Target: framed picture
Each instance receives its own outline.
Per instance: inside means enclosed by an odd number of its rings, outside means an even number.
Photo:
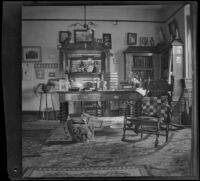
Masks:
[[[130,45],[136,45],[137,43],[137,34],[135,33],[128,33],[127,36],[127,44]]]
[[[68,42],[71,40],[71,32],[69,31],[59,31],[59,43],[63,43]]]
[[[36,75],[36,78],[39,79],[44,79],[45,77],[45,73],[44,69],[36,69],[35,71]]]
[[[49,77],[55,77],[55,72],[49,72]]]
[[[74,30],[74,42],[77,43],[89,43],[94,41],[94,32],[92,29],[91,31],[85,30]]]
[[[106,48],[111,49],[112,47],[112,43],[111,34],[105,33],[103,33],[103,44],[104,48]]]
[[[178,25],[176,20],[175,19],[173,20],[168,24],[169,28],[170,38],[171,36],[173,41],[174,40],[176,36],[176,28],[178,31]]]
[[[22,56],[23,62],[41,62],[41,47],[39,46],[24,46],[26,47],[22,47]]]
[[[102,43],[102,39],[97,39],[97,43]]]

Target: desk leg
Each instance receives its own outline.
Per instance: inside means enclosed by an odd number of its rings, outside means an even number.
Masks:
[[[69,114],[67,113],[69,113],[68,108],[69,108],[68,104],[70,103],[67,102],[63,102],[65,103],[60,103],[60,120],[61,122],[65,122],[68,117]]]
[[[63,117],[64,112],[63,108],[64,110],[64,103],[61,103],[60,101],[60,113],[59,118],[60,116],[60,122],[63,122],[64,117],[63,119],[64,115]]]
[[[81,115],[82,115],[84,110],[83,103],[81,100]]]
[[[110,100],[106,101],[105,106],[106,104],[105,109],[105,116],[108,116],[110,113],[110,101],[108,101]]]

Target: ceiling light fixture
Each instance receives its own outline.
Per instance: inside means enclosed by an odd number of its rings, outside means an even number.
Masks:
[[[97,26],[98,25],[94,23],[90,21],[91,22],[87,22],[86,13],[86,7],[84,4],[84,24],[79,23],[75,23],[68,26],[72,26],[75,27],[80,26],[87,30],[95,30],[95,29]]]

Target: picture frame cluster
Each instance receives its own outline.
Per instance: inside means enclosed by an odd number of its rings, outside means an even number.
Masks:
[[[112,37],[111,33],[104,33],[102,34],[102,38],[95,38],[95,34],[94,30],[80,29],[75,29],[74,32],[74,40],[72,40],[72,33],[69,31],[59,31],[59,44],[61,45],[57,47],[61,48],[63,45],[67,45],[74,41],[75,44],[96,44],[94,43],[101,44],[104,48],[108,49],[112,49]]]

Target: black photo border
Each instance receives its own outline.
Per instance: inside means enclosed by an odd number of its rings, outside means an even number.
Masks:
[[[21,30],[22,24],[21,9],[22,5],[26,4],[31,5],[35,5],[36,2],[27,2],[27,4],[24,2],[3,2],[2,35],[2,92],[3,114],[3,118],[4,120],[1,127],[2,131],[3,146],[2,150],[5,155],[3,162],[2,161],[3,165],[2,169],[4,173],[4,176],[6,176],[13,180],[22,180],[22,139],[21,135],[22,131],[22,118],[21,101],[22,95],[21,80],[22,82],[21,65],[22,56],[21,54],[22,50],[21,43]],[[193,48],[192,52],[196,54],[193,57],[193,65],[194,69],[193,78],[193,105],[194,107],[192,117],[193,124],[192,131],[192,170],[193,175],[187,178],[185,177],[165,177],[164,179],[173,180],[174,179],[183,180],[187,179],[198,180],[199,178],[199,134],[198,111],[198,71],[197,64],[198,50],[196,50],[197,46],[197,40],[193,39]],[[74,2],[74,5],[82,5],[85,3],[89,5],[93,4],[98,5],[112,5],[115,3],[114,1],[106,3],[105,1],[101,2],[93,3],[89,1],[80,3],[80,2]],[[134,5],[138,2],[121,2],[116,2],[116,5]],[[197,11],[197,2],[191,2],[192,7],[195,13]],[[65,5],[72,5],[73,1],[67,2],[66,1],[62,3]],[[162,177],[151,177],[147,179],[153,180],[155,179],[163,179]],[[59,5],[55,2],[50,2],[45,5],[53,4],[50,5]],[[159,2],[151,3],[162,4],[161,0]],[[197,16],[195,20],[195,18],[191,21],[197,21]],[[197,25],[193,31],[197,31],[197,27]],[[143,3],[150,4],[147,1]],[[178,2],[169,2],[173,4]],[[197,36],[197,32],[195,34],[195,39]],[[135,179],[144,179],[138,177]],[[194,25],[196,22],[193,22]]]

